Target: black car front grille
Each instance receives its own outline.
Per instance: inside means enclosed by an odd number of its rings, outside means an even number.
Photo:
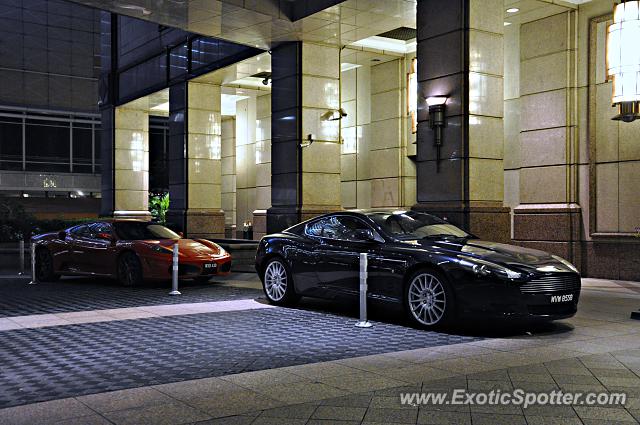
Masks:
[[[520,286],[520,292],[528,294],[546,293],[559,292],[574,292],[580,290],[580,276],[570,273],[563,273],[561,274],[553,274],[541,276],[533,279]]]

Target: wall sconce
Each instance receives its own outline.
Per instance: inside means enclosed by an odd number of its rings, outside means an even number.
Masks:
[[[640,117],[640,45],[638,41],[640,37],[640,0],[624,1],[614,6],[614,22],[608,28],[607,34],[606,59],[607,77],[613,84],[612,105],[618,107],[620,113],[612,119],[626,122],[632,122]]]
[[[329,110],[321,115],[320,118],[321,121],[337,121],[347,116],[347,115],[346,111],[342,108],[338,108],[340,109],[335,109]]]
[[[429,108],[429,119],[430,127],[435,133],[434,143],[436,147],[436,163],[437,171],[439,171],[440,153],[440,149],[442,145],[442,129],[446,126],[445,113],[448,97],[446,96],[427,97],[427,104]]]

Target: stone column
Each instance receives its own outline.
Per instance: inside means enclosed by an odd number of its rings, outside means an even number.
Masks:
[[[224,238],[224,213],[221,208],[221,134],[220,89],[217,85],[188,82],[170,87],[170,146],[169,153],[170,175],[170,198],[171,204],[168,220],[191,237],[216,238]]]
[[[236,151],[235,136],[236,128],[235,118],[231,117],[227,117],[222,120],[222,157],[221,161],[222,171],[222,208],[225,214],[225,237],[230,238],[235,238],[236,218]]]
[[[255,180],[256,186],[256,204],[253,213],[253,235],[254,239],[259,239],[267,233],[267,210],[271,205],[271,94],[265,94],[256,98],[256,137],[255,152],[256,176]]]
[[[509,209],[503,206],[504,171],[502,162],[503,128],[503,0],[465,0],[453,2],[444,2],[437,0],[418,0],[417,11],[418,105],[417,166],[417,204],[414,208],[438,214],[484,238],[499,241],[509,241]],[[431,129],[426,99],[433,96],[448,96],[441,158],[438,169],[434,144],[434,133]]]
[[[243,226],[244,222],[252,221],[252,217],[256,204],[256,101],[255,97],[250,97],[236,102],[236,184],[237,226],[236,231],[238,239],[243,236]]]
[[[148,123],[149,125],[148,105],[146,99],[140,99],[115,108],[114,121],[115,140],[113,153],[114,157],[114,216],[121,218],[133,218],[150,219],[151,215],[148,210],[149,148]]]
[[[282,44],[273,50],[272,59],[272,205],[267,214],[267,232],[281,230],[300,221],[322,213],[340,209],[340,130],[339,121],[325,121],[320,118],[325,113],[339,108],[339,82],[340,64],[339,47],[297,42],[290,42]],[[308,146],[307,135],[313,135],[313,143]]]
[[[575,26],[576,12],[570,11],[523,24],[520,30],[520,97],[521,107],[520,130],[521,152],[519,194],[520,205],[514,209],[514,239],[523,245],[550,251],[579,263],[578,243],[574,248],[574,242],[580,240],[581,226],[581,211],[577,201],[578,142],[576,116],[576,78],[575,74],[576,54]]]

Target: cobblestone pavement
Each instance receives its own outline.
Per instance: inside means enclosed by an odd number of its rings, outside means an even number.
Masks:
[[[78,386],[69,376],[82,376],[78,369],[88,369],[86,386],[129,379],[134,381],[152,369],[159,372],[165,366],[181,376],[176,382],[145,384],[134,382],[134,388],[83,395],[0,409],[0,424],[73,424],[366,424],[631,424],[640,420],[640,323],[629,319],[630,311],[640,308],[639,284],[585,279],[579,312],[574,318],[550,325],[497,336],[493,329],[480,330],[478,334],[461,336],[430,333],[391,323],[375,323],[372,334],[353,329],[353,318],[314,309],[311,303],[303,310],[279,308],[136,320],[0,332],[0,347],[11,346],[6,355],[21,356],[23,346],[35,353],[20,360],[0,359],[14,371],[10,377],[20,379],[21,370],[27,375],[34,369],[43,373],[26,392],[32,394],[42,388],[58,391]],[[505,391],[517,388],[535,392],[557,390],[583,392],[623,392],[628,395],[625,406],[589,406],[581,405],[521,407],[517,406],[401,405],[400,392],[498,389]],[[200,364],[213,371],[223,362],[241,364],[243,372],[192,379]],[[111,362],[101,372],[93,358],[101,354],[104,347],[111,347],[113,356],[125,356],[132,364],[120,365],[121,361]],[[68,354],[81,349],[83,339],[87,348],[65,365],[36,360],[42,356],[68,358]],[[165,347],[172,347],[176,366],[155,359]],[[140,349],[125,335],[133,333],[145,348],[134,361],[127,355]],[[115,327],[112,333],[92,329],[94,325]],[[345,354],[338,358],[329,356],[337,352]],[[194,341],[210,338],[206,344]],[[458,344],[446,343],[456,337]],[[236,348],[226,352],[226,345]],[[55,338],[50,332],[58,328]]]

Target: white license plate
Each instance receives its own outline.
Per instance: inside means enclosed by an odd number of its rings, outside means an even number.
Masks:
[[[556,303],[560,303],[569,302],[573,301],[573,294],[567,294],[563,295],[557,295],[551,296],[551,302],[552,304]]]
[[[203,267],[206,270],[212,270],[216,268],[217,266],[217,264],[215,263],[205,263]]]

